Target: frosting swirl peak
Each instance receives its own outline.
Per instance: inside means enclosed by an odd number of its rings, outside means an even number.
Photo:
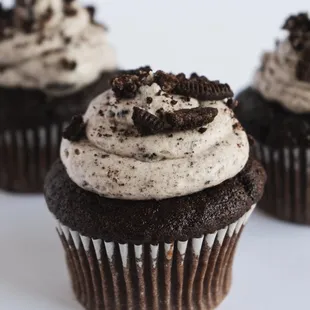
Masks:
[[[6,10],[0,7],[0,84],[9,87],[38,88],[47,93],[51,93],[55,95],[73,92],[84,87],[99,77],[102,72],[115,69],[116,65],[114,50],[107,44],[106,33],[104,27],[94,22],[94,15],[95,11],[93,7],[83,7],[75,0],[70,1],[60,0],[16,0],[14,9]]]
[[[210,81],[203,77],[194,76],[187,80],[184,75],[166,74],[160,71],[154,73],[145,68],[122,75],[112,81],[112,88],[93,100],[83,118],[71,124],[66,131],[61,147],[61,158],[71,179],[82,188],[111,198],[141,200],[156,199],[157,200],[190,194],[221,183],[239,173],[248,161],[249,149],[247,136],[228,105],[233,101],[229,99],[232,93],[228,85]],[[185,83],[194,86],[184,88]],[[80,135],[84,127],[84,138]],[[76,136],[82,137],[77,141]]]

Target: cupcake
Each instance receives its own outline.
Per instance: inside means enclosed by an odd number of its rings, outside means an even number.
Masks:
[[[229,86],[194,74],[189,79],[183,74],[174,75],[158,71],[154,73],[148,68],[140,68],[114,78],[111,83],[112,87],[92,101],[84,115],[76,116],[64,132],[59,159],[55,162],[46,178],[44,191],[48,207],[56,219],[57,229],[64,248],[73,289],[77,298],[86,309],[214,309],[226,296],[231,286],[233,258],[241,232],[256,204],[262,195],[266,176],[261,165],[249,155],[249,145],[247,136],[231,109],[234,105],[233,94]]]
[[[268,180],[264,196],[260,204],[261,208],[270,214],[282,220],[304,224],[310,224],[310,73],[310,21],[308,15],[304,13],[287,18],[283,28],[288,34],[282,41],[277,41],[274,51],[267,52],[263,55],[260,68],[256,72],[251,86],[241,92],[237,97],[240,103],[236,110],[236,114],[243,126],[258,141],[254,150],[257,157],[265,166],[268,176]]]
[[[15,1],[15,7],[11,9],[3,9],[0,3],[0,160],[0,189],[19,192],[35,192],[42,191],[45,174],[58,156],[61,137],[64,127],[71,119],[73,115],[85,112],[88,102],[109,87],[109,81],[115,71],[116,65],[114,51],[107,42],[105,28],[94,20],[94,7],[83,8],[77,1],[48,0],[38,1]]]

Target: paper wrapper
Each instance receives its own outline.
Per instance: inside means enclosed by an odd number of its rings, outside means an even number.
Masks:
[[[310,224],[310,148],[288,148],[276,149],[257,143],[254,149],[255,155],[263,164],[267,172],[268,178],[264,196],[259,205],[259,207],[277,218],[288,221],[304,224]]]
[[[67,122],[63,123],[56,123],[48,125],[34,128],[6,130],[0,133],[0,189],[17,192],[41,192],[43,188],[44,178],[53,162],[59,157],[59,148],[64,128],[67,126]]]
[[[151,310],[200,309],[206,310],[213,309],[222,301],[229,291],[231,284],[233,259],[239,237],[255,205],[241,218],[227,227],[212,234],[208,234],[201,237],[172,243],[148,244],[122,244],[85,237],[59,223],[57,229],[64,248],[73,289],[78,300],[86,309],[95,310]]]

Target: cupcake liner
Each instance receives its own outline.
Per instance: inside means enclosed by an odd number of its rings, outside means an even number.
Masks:
[[[214,309],[222,301],[229,291],[231,284],[233,259],[238,240],[245,224],[255,207],[255,205],[237,221],[229,226],[214,233],[205,235],[199,238],[194,238],[184,241],[176,241],[172,243],[147,244],[137,244],[127,243],[123,244],[85,237],[58,222],[57,230],[63,245],[74,292],[80,303],[87,309],[123,310],[127,309],[138,310],[210,309]]]
[[[67,126],[68,122],[60,122],[38,127],[21,129],[9,129],[5,130],[0,133],[0,189],[18,192],[41,192],[43,187],[44,178],[53,162],[59,157],[59,148],[62,136],[63,129]]]
[[[310,224],[310,149],[305,147],[295,148],[273,148],[257,143],[254,149],[255,155],[262,163],[266,170],[268,177],[267,183],[265,189],[265,193],[259,205],[261,209],[280,219],[292,222],[304,224]]]

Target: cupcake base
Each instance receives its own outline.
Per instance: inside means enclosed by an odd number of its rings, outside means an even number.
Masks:
[[[7,130],[0,134],[0,157],[1,161],[0,176],[0,188],[7,191],[18,192],[42,192],[45,176],[52,164],[59,156],[59,147],[62,137],[62,133],[68,122],[61,122],[39,127],[16,130]]]
[[[123,244],[85,237],[63,225],[59,224],[57,229],[64,248],[73,289],[78,300],[86,309],[95,310],[160,310],[193,309],[208,310],[213,309],[219,305],[228,293],[231,285],[233,259],[239,237],[247,221],[255,206],[254,206],[236,222],[212,234],[208,234],[198,238],[193,238],[186,241],[177,241],[173,243],[145,244],[138,245],[129,243]]]
[[[257,143],[254,149],[255,155],[262,163],[267,171],[268,179],[265,189],[264,195],[259,205],[260,208],[269,214],[283,220],[301,224],[305,224],[310,225],[310,149],[305,147],[297,148],[274,148]]]
[[[64,96],[48,96],[43,91],[36,89],[8,88],[0,86],[0,96],[1,100],[0,107],[0,189],[15,192],[42,192],[43,188],[44,178],[52,164],[59,156],[59,147],[61,140],[63,130],[74,115],[84,113],[87,106],[92,99],[110,87],[109,80],[117,74],[117,71],[113,72],[105,72],[95,81],[75,93]]]

